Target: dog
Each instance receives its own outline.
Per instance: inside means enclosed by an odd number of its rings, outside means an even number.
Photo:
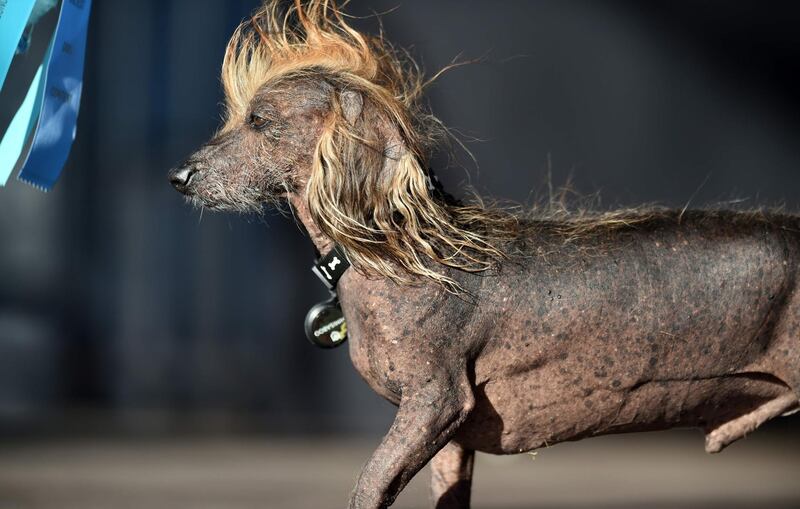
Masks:
[[[800,393],[800,295],[797,290],[800,255],[800,217],[768,212],[629,210],[591,214],[531,214],[452,200],[438,190],[424,164],[445,130],[418,102],[427,83],[413,63],[381,37],[355,31],[333,0],[297,0],[291,5],[269,0],[233,34],[224,58],[222,72],[227,118],[218,133],[169,176],[173,185],[195,205],[212,210],[259,213],[265,205],[288,205],[321,255],[340,253],[332,267],[346,268],[333,283],[345,318],[352,363],[371,387],[399,408],[393,425],[361,473],[348,504],[351,509],[388,508],[411,478],[430,461],[435,508],[469,508],[474,451],[502,454],[522,453],[550,444],[605,434],[697,426],[706,432],[706,451],[717,452],[770,419],[797,410]]]

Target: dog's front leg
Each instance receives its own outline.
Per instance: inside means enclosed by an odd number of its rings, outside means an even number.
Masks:
[[[445,377],[431,377],[421,386],[404,388],[398,412],[392,427],[362,471],[350,501],[349,509],[382,509],[390,506],[400,492],[414,475],[448,442],[474,406],[474,399],[467,383],[444,383]]]
[[[474,451],[466,448],[452,440],[442,449],[436,455],[431,461],[431,492],[434,509],[468,509],[470,505],[471,486],[474,461]]]

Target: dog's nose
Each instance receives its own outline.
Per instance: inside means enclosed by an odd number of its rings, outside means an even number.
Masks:
[[[180,192],[185,194],[191,181],[197,170],[194,165],[189,164],[185,164],[172,170],[169,175],[169,179],[173,186]]]

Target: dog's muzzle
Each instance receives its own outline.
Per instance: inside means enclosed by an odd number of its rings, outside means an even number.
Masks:
[[[189,188],[192,181],[197,172],[197,169],[195,165],[190,163],[184,163],[183,165],[170,171],[169,176],[170,183],[175,187],[175,189],[183,194],[189,194]]]

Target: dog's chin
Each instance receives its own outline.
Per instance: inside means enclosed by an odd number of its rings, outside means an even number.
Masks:
[[[186,193],[186,199],[194,208],[216,212],[232,212],[242,214],[263,214],[265,206],[270,200],[266,199],[261,193],[249,192],[233,194],[229,194],[222,196],[212,196],[199,192]]]

